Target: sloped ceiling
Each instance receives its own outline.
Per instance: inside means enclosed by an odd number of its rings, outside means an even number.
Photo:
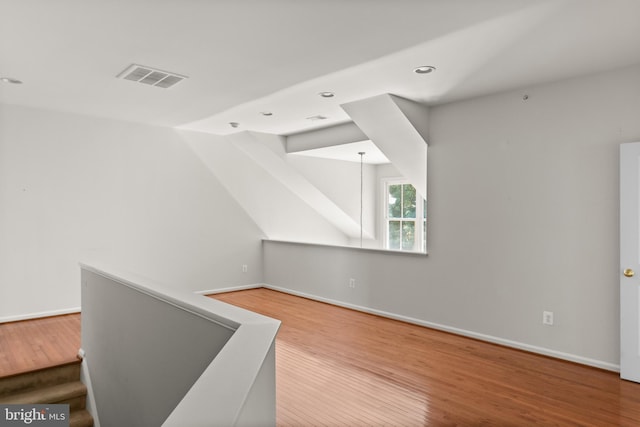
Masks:
[[[329,0],[323,1],[301,0],[123,0],[101,1],[73,0],[0,0],[0,76],[21,79],[22,85],[0,84],[0,102],[224,134],[246,130],[286,134],[349,121],[339,105],[386,92],[430,105],[622,66],[640,62],[640,2],[633,0]],[[114,77],[133,62],[190,77],[169,90],[142,85]],[[416,75],[411,70],[420,64],[438,67],[431,75]],[[318,91],[334,91],[335,98],[319,98]],[[321,121],[306,120],[315,114],[328,117]],[[229,127],[231,121],[240,123],[237,129]]]

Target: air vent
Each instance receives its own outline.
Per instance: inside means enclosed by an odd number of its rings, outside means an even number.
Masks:
[[[133,64],[117,75],[118,78],[133,81],[152,86],[163,88],[170,88],[188,77],[174,73],[163,71],[149,67]]]

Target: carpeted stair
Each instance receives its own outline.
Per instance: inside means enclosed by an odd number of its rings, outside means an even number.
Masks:
[[[80,380],[80,359],[78,361],[0,378],[0,403],[5,404],[70,404],[70,427],[92,427],[94,423],[91,415],[85,408],[87,392],[86,386]]]

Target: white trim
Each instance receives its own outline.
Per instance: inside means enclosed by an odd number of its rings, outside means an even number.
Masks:
[[[451,333],[505,346],[572,362],[590,366],[610,371],[616,372],[620,371],[620,365],[598,360],[584,357],[528,344],[479,333],[463,329],[448,326],[379,310],[305,293],[275,286],[265,284],[264,287],[270,289],[330,304],[384,317]]]
[[[425,252],[419,252],[404,250],[393,250],[377,248],[371,248],[365,247],[361,248],[357,246],[340,245],[328,244],[286,240],[268,239],[264,238],[261,242],[266,243],[281,243],[298,245],[320,247],[343,249],[365,252],[386,254],[395,255],[409,255],[426,256],[429,254]]]
[[[234,322],[220,313],[212,311],[203,301],[191,294],[181,291],[165,287],[147,279],[135,275],[118,272],[119,273],[108,273],[103,269],[82,263],[79,264],[83,272],[88,272],[102,277],[108,280],[115,282],[167,304],[171,305],[179,309],[200,317],[217,324],[230,330],[235,331],[239,328],[240,323]]]
[[[82,358],[81,367],[81,379],[82,383],[86,386],[87,390],[87,394],[86,398],[85,409],[92,415],[94,423],[94,427],[100,427],[100,425],[96,402],[93,390],[93,386],[91,381],[90,372],[88,365],[88,361],[84,357],[85,352],[81,347],[78,352],[78,356]]]
[[[21,315],[9,316],[0,318],[0,324],[3,323],[13,322],[17,321],[34,319],[48,317],[63,315],[67,314],[80,313],[81,308],[79,307],[65,309],[40,312]]]
[[[266,286],[262,284],[251,284],[245,285],[235,286],[210,290],[206,290],[194,291],[195,294],[204,295],[223,293],[243,290],[256,289]]]

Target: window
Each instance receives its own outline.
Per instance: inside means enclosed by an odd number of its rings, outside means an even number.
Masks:
[[[426,200],[419,195],[414,186],[405,181],[386,181],[385,186],[385,249],[412,251],[419,251],[426,252]]]

